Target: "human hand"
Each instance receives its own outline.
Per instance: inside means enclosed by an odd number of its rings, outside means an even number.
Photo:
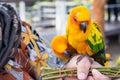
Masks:
[[[96,69],[92,69],[92,76],[90,76],[88,75],[89,71],[90,68],[101,67],[102,67],[100,64],[95,61],[92,62],[92,65],[91,62],[90,62],[88,57],[84,57],[79,63],[78,61],[78,65],[77,63],[76,65],[77,59],[80,55],[78,55],[74,57],[66,64],[66,68],[77,68],[77,78],[73,77],[75,78],[71,77],[66,77],[65,80],[110,80],[110,78],[102,74],[97,70]]]

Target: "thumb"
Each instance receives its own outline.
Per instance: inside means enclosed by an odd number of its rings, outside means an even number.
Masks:
[[[85,57],[78,63],[77,70],[78,79],[83,80],[85,80],[87,78],[91,64],[88,58],[89,57]]]

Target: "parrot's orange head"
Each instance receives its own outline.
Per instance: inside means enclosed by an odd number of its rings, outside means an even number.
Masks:
[[[90,19],[90,13],[89,9],[84,6],[76,6],[78,7],[74,7],[71,11],[69,17],[68,21],[69,19],[68,23],[70,24],[71,23],[75,26],[79,27],[81,31],[82,29],[85,34],[86,30],[86,29],[89,23]]]

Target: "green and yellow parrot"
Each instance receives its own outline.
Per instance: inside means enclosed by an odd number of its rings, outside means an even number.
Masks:
[[[74,49],[75,49],[78,55],[79,54],[83,54],[81,55],[88,54],[90,56],[91,56],[97,61],[101,64],[102,64],[103,66],[106,61],[105,53],[104,48],[104,42],[102,34],[99,28],[99,26],[95,21],[91,19],[91,17],[89,9],[84,6],[76,6],[78,7],[74,7],[71,11],[68,17],[68,21],[66,31],[66,35],[65,33],[66,39],[66,43],[63,44],[69,46],[69,45]],[[58,41],[53,39],[54,41],[50,44],[52,45],[56,45],[53,43]],[[60,53],[61,54],[65,56],[64,52],[66,51],[64,49],[63,52]],[[55,54],[59,57],[58,55],[58,54],[60,54],[55,52]],[[76,52],[71,52],[69,54],[73,54]],[[55,48],[52,47],[53,50],[55,51]],[[57,45],[58,47],[59,45],[59,41]]]

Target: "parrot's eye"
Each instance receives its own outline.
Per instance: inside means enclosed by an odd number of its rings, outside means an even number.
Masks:
[[[77,22],[77,20],[78,19],[74,18],[74,21]]]

